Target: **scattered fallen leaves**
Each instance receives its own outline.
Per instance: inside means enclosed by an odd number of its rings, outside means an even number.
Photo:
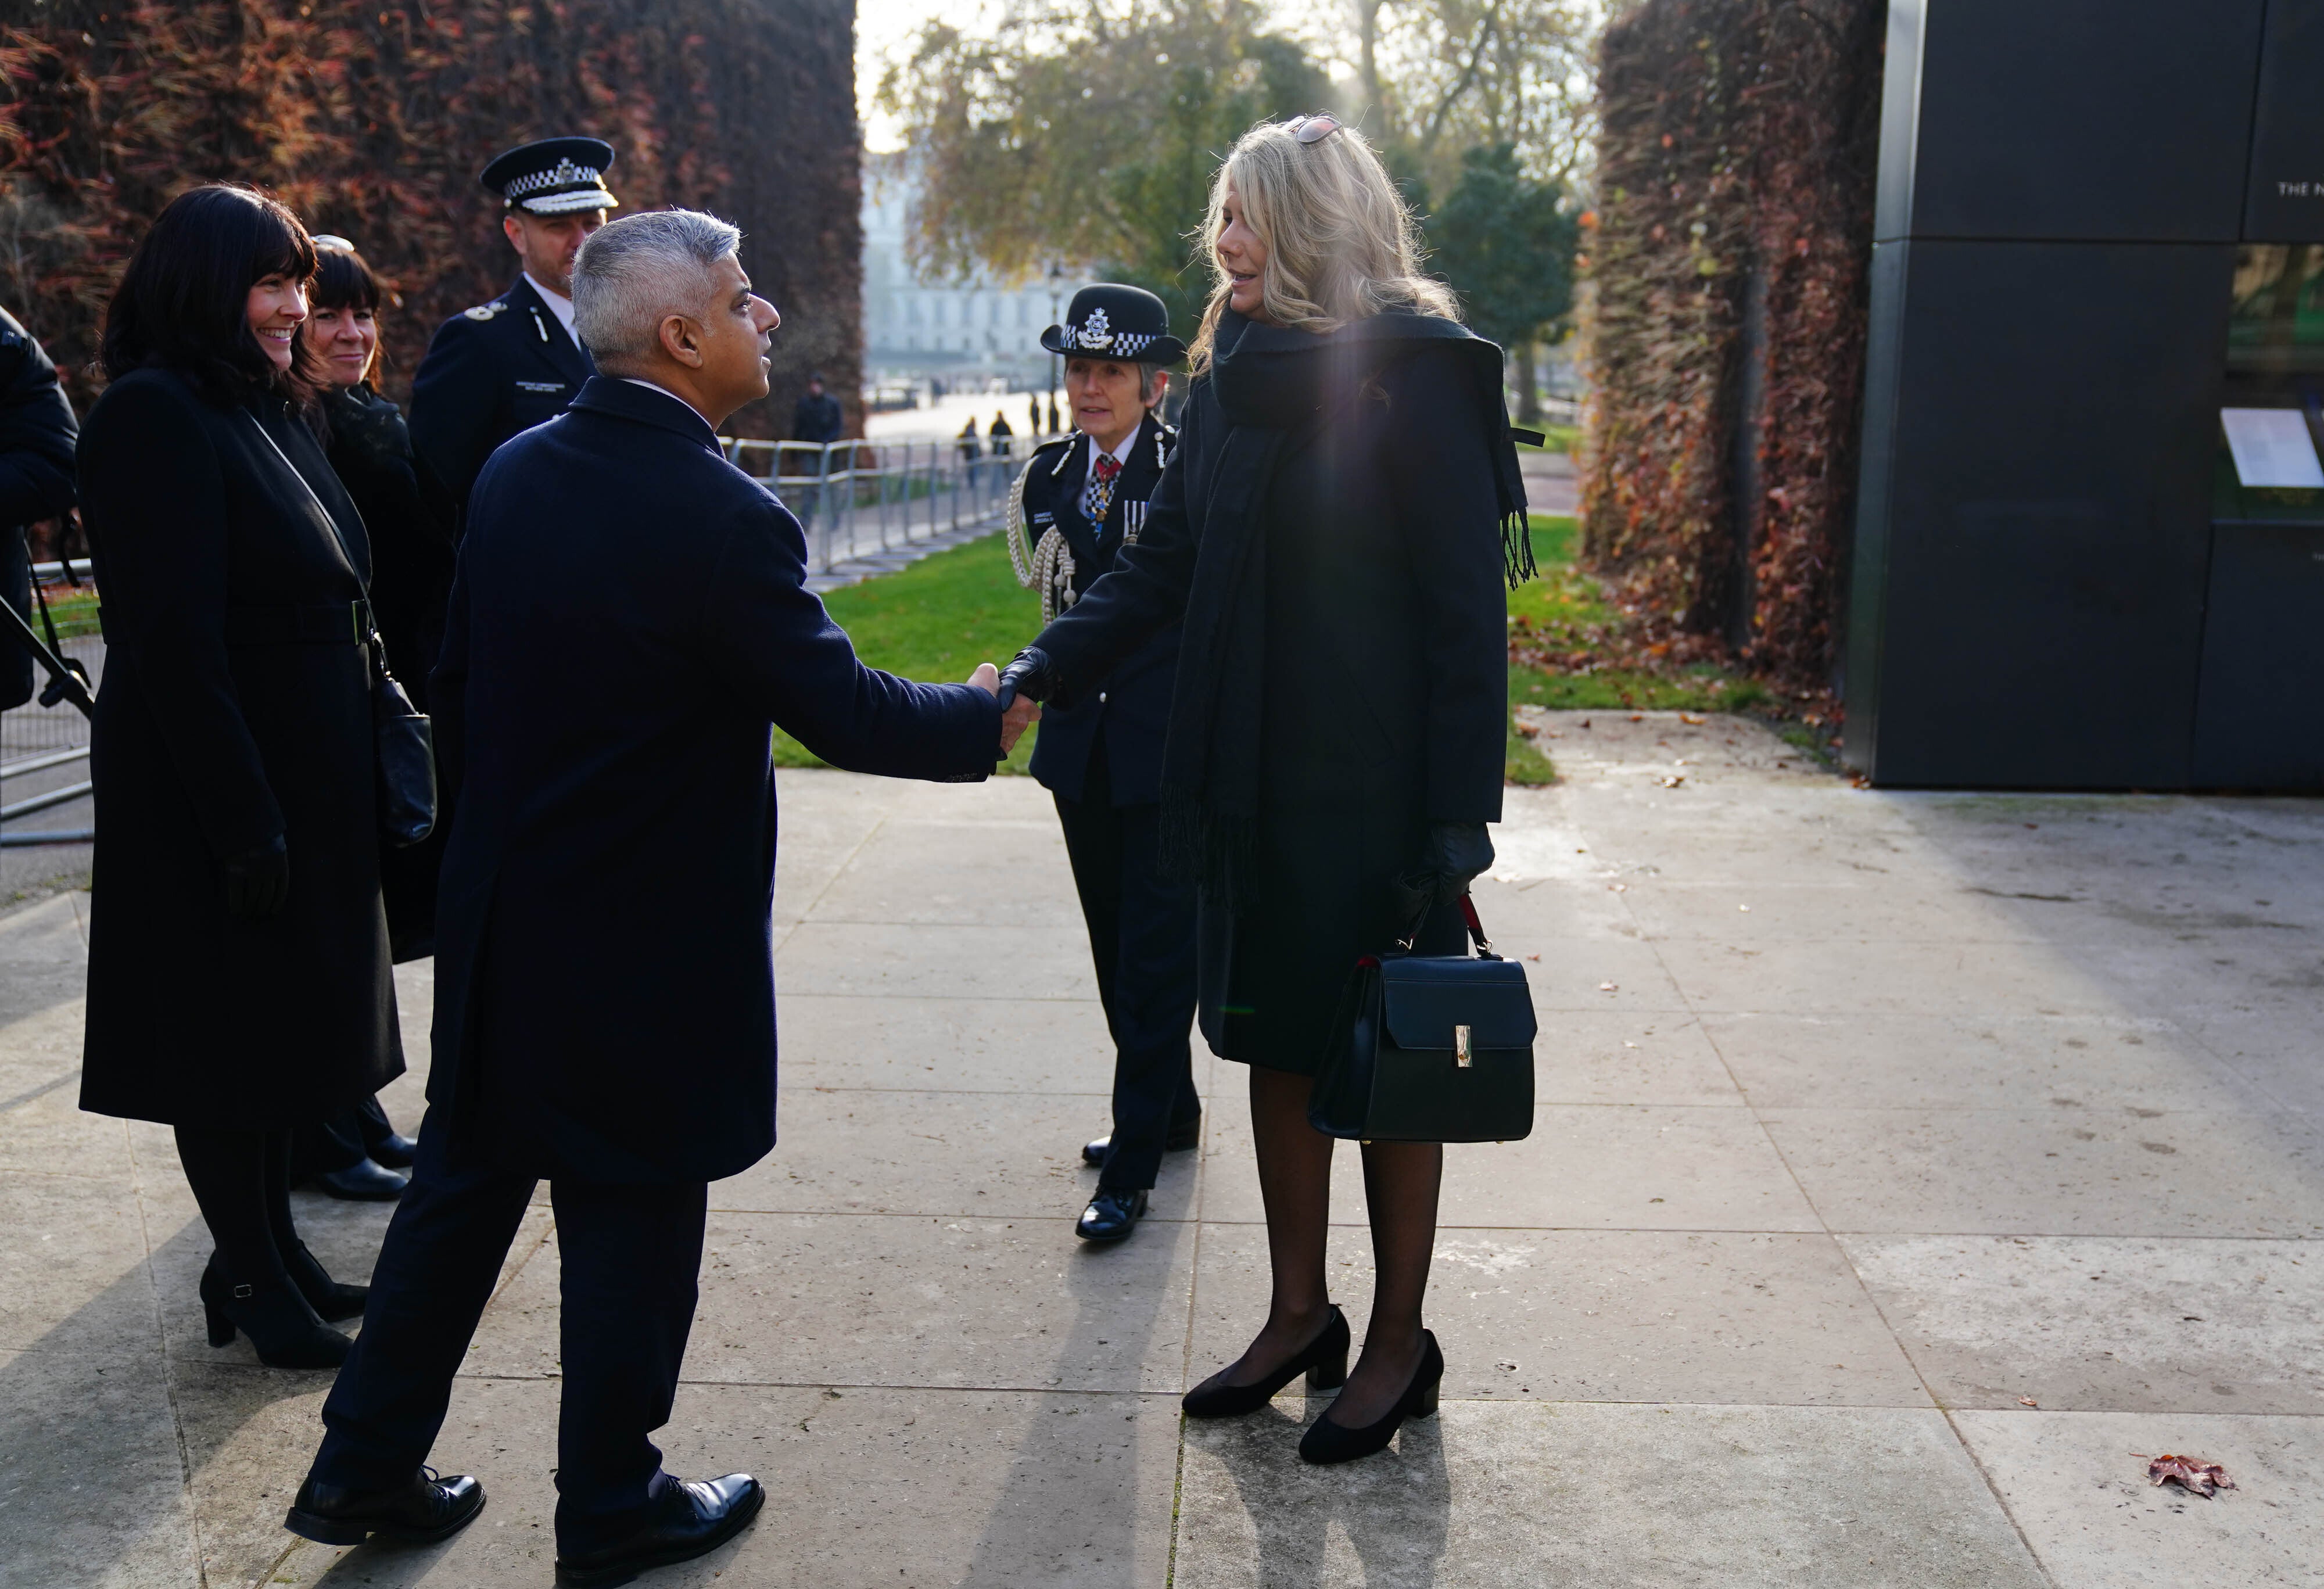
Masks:
[[[2131,1453],[2148,1461],[2147,1473],[2151,1483],[2157,1487],[2174,1483],[2190,1492],[2209,1500],[2218,1489],[2233,1489],[2237,1487],[2221,1465],[2198,1458],[2168,1454],[2147,1457],[2145,1454]]]
[[[1706,723],[1707,719],[1704,716],[1692,713],[1681,712],[1680,716],[1683,722],[1691,725],[1701,725]]]
[[[1540,953],[1536,952],[1524,956],[1524,959],[1534,962],[1539,962],[1541,958]]]
[[[2029,1408],[2038,1409],[2039,1405],[2037,1399],[2028,1396],[2017,1398],[2018,1404]]]
[[[1608,992],[1618,991],[1617,983],[1609,982],[1601,982],[1599,985],[1599,990]]]
[[[1685,775],[1682,773],[1674,773],[1662,776],[1655,781],[1659,788],[1674,789],[1685,784]]]
[[[1629,716],[1628,720],[1633,723],[1643,722],[1643,713],[1634,713]]]

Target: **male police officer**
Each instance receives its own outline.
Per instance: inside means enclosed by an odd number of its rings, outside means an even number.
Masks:
[[[1189,1035],[1196,998],[1193,891],[1159,873],[1161,759],[1180,638],[1176,624],[1150,641],[1075,705],[1047,707],[1030,771],[1055,796],[1090,936],[1100,992],[1116,1048],[1111,1134],[1085,1145],[1084,1159],[1100,1169],[1099,1190],[1076,1224],[1076,1235],[1096,1242],[1125,1238],[1143,1215],[1166,1149],[1192,1149],[1199,1137],[1201,1104],[1193,1079]],[[1065,325],[1044,331],[1040,346],[1066,358],[1065,382],[1074,431],[1035,450],[1010,497],[1008,540],[1020,581],[1041,591],[1045,620],[1078,598],[1137,535],[1176,435],[1151,412],[1185,346],[1169,334],[1167,309],[1154,294],[1129,285],[1094,284],[1075,293]]]
[[[567,136],[525,144],[498,156],[483,171],[481,183],[503,202],[503,231],[521,262],[521,278],[502,296],[449,319],[438,328],[415,376],[409,425],[415,450],[465,514],[469,493],[485,461],[503,442],[561,413],[595,368],[573,330],[571,271],[580,244],[619,202],[604,187],[604,173],[615,159],[613,146],[595,138]]]

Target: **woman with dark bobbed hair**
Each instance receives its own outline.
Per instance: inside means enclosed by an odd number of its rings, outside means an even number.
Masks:
[[[108,660],[91,736],[97,838],[81,1106],[95,1113],[168,1122],[216,1249],[199,1285],[213,1345],[248,1333],[262,1361],[286,1368],[336,1367],[350,1342],[322,1321],[358,1316],[365,1290],[335,1283],[296,1234],[287,1197],[289,1135],[373,1094],[402,1071],[378,872],[370,646],[363,594],[370,561],[363,522],[292,404],[316,250],[290,210],[250,189],[213,184],[174,199],[134,250],[108,309],[100,359],[111,381],[83,427],[78,459],[83,511],[103,599]]]
[[[1499,818],[1507,727],[1505,582],[1531,567],[1498,348],[1465,330],[1448,290],[1422,275],[1413,220],[1378,157],[1353,128],[1316,115],[1247,132],[1219,170],[1206,226],[1216,284],[1191,350],[1193,379],[1179,441],[1135,545],[1002,674],[1041,699],[1084,688],[1166,624],[1185,624],[1163,764],[1163,856],[1198,880],[1199,1020],[1214,1053],[1250,1065],[1250,1104],[1273,1274],[1270,1313],[1244,1353],[1185,1396],[1190,1417],[1253,1413],[1303,1372],[1316,1388],[1345,1387],[1302,1438],[1303,1458],[1334,1463],[1381,1450],[1406,1419],[1434,1411],[1444,1361],[1422,1316],[1443,1160],[1441,1144],[1375,1140],[1360,1147],[1377,1279],[1360,1358],[1350,1372],[1351,1328],[1325,1289],[1332,1139],[1310,1126],[1309,1100],[1354,963],[1412,935],[1420,955],[1459,955],[1467,947],[1461,896],[1492,860],[1485,825]]]

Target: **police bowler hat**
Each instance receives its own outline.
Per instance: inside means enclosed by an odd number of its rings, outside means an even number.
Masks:
[[[1159,297],[1139,287],[1119,283],[1099,283],[1081,288],[1071,300],[1065,325],[1049,327],[1039,336],[1043,349],[1067,356],[1096,357],[1155,365],[1174,365],[1185,356],[1185,344],[1170,334],[1167,309]]]

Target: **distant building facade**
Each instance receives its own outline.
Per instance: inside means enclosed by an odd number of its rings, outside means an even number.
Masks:
[[[964,282],[923,281],[913,270],[904,247],[912,193],[905,182],[866,173],[863,201],[863,320],[867,381],[876,385],[938,380],[948,385],[1003,380],[1013,386],[1045,382],[1051,361],[1038,346],[1037,337],[1087,278],[1074,272],[1053,284],[1045,277],[1007,286],[979,274]]]

